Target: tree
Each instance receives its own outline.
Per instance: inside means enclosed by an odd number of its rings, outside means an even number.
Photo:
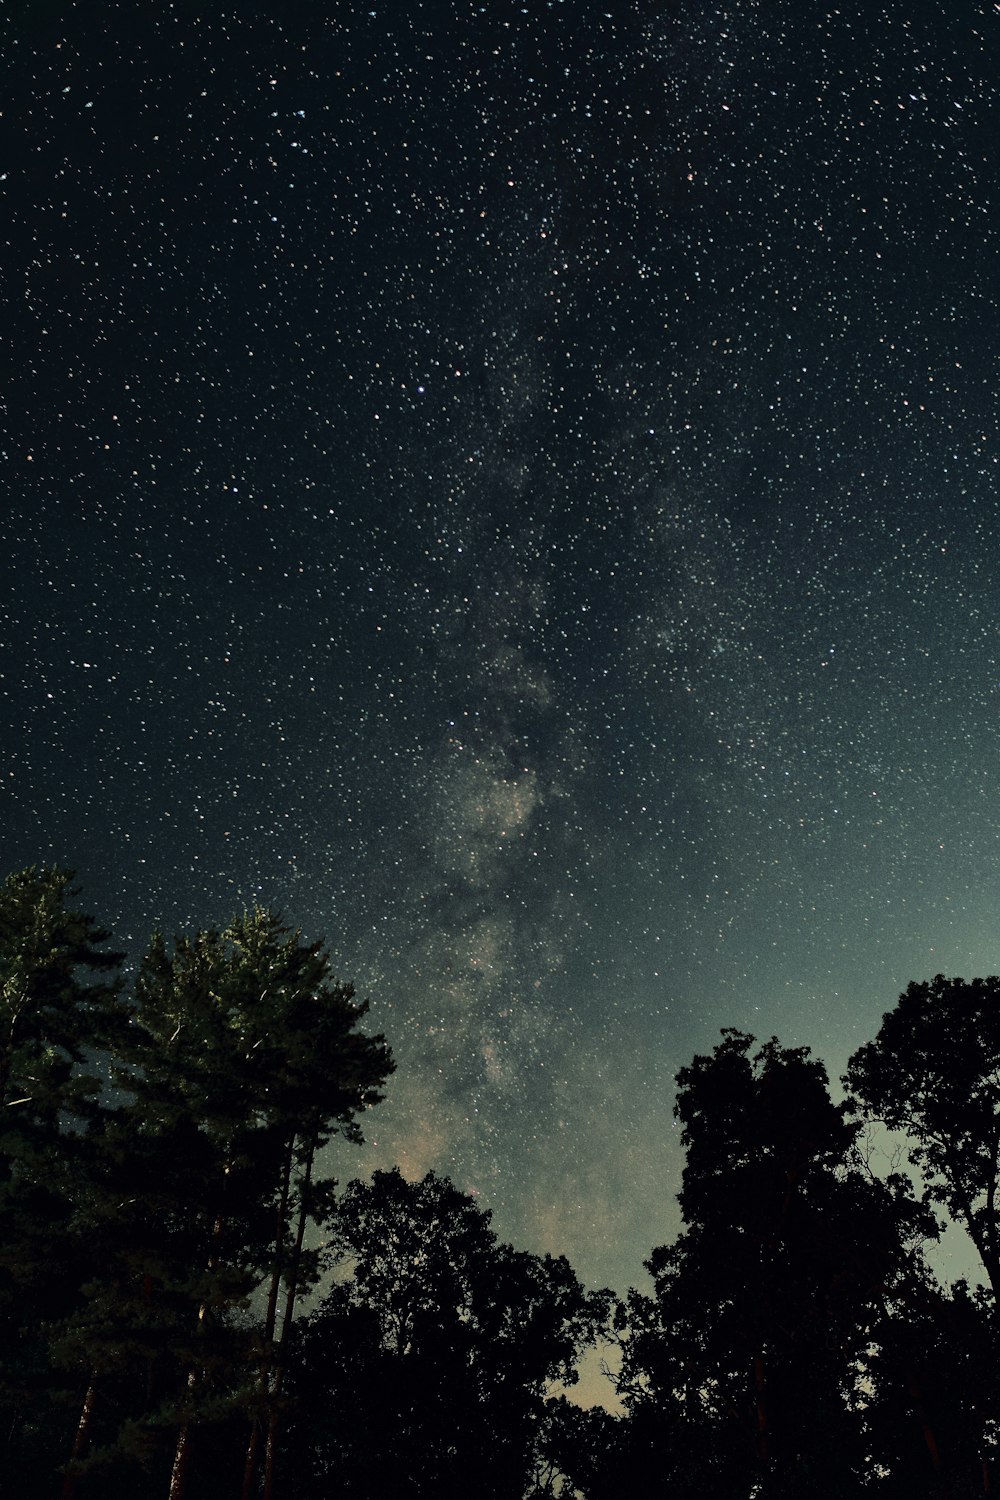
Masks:
[[[307,1224],[326,1225],[333,1212],[334,1180],[313,1177],[317,1154],[337,1132],[356,1144],[364,1139],[356,1116],[382,1099],[379,1089],[394,1067],[383,1037],[368,1038],[356,1029],[368,1005],[355,1003],[353,986],[329,983],[328,961],[319,944],[303,946],[297,933],[288,937],[269,914],[259,914],[247,941],[247,957],[256,964],[266,954],[271,972],[280,972],[285,993],[279,1049],[268,1087],[269,1107],[283,1157],[275,1209],[270,1283],[263,1331],[260,1388],[264,1411],[255,1418],[248,1443],[244,1480],[244,1497],[251,1493],[261,1416],[267,1416],[263,1495],[269,1500],[273,1491],[280,1404],[296,1301],[303,1290],[315,1284],[319,1273],[319,1256],[304,1249]],[[286,1295],[280,1321],[276,1317],[282,1286]]]
[[[95,1445],[85,1459],[79,1442],[73,1467],[81,1473],[116,1462],[127,1448],[146,1464],[160,1465],[170,1431],[175,1435],[167,1488],[173,1500],[185,1494],[194,1436],[231,1433],[238,1414],[253,1411],[254,1431],[244,1465],[248,1493],[257,1487],[258,1432],[264,1431],[272,1470],[280,1389],[296,1297],[316,1274],[315,1255],[305,1247],[306,1228],[330,1212],[333,1183],[314,1177],[316,1155],[336,1130],[360,1140],[359,1114],[376,1102],[393,1063],[383,1039],[357,1030],[366,1008],[354,1001],[352,988],[331,980],[327,955],[264,910],[238,918],[226,929],[177,938],[172,947],[155,935],[137,974],[134,1018],[113,1073],[120,1099],[104,1129],[103,1202],[117,1205],[117,1226],[107,1249],[105,1275],[96,1277],[74,1326],[79,1359],[91,1362],[80,1427],[88,1427],[101,1390],[127,1387],[111,1430],[94,1429]],[[231,1443],[231,1470],[239,1463],[239,1445]]]
[[[448,1181],[432,1174],[413,1184],[396,1171],[375,1173],[372,1183],[351,1182],[340,1202],[332,1226],[332,1242],[341,1277],[304,1327],[294,1375],[293,1437],[288,1459],[297,1494],[320,1497],[335,1489],[350,1500],[476,1494],[486,1500],[521,1500],[532,1476],[551,1381],[574,1382],[578,1352],[598,1337],[609,1308],[609,1294],[586,1292],[564,1258],[538,1257],[498,1242],[489,1225],[490,1215]]]
[[[549,1496],[582,1496],[586,1500],[619,1500],[623,1496],[641,1496],[642,1490],[633,1484],[630,1469],[630,1431],[628,1422],[601,1407],[581,1408],[562,1396],[549,1399],[538,1438],[535,1483],[528,1491],[527,1500],[540,1500]]]
[[[669,1473],[678,1496],[848,1496],[859,1491],[864,1454],[856,1405],[860,1362],[887,1287],[918,1252],[917,1244],[926,1227],[901,1182],[876,1183],[851,1166],[858,1128],[829,1097],[825,1069],[805,1048],[783,1049],[775,1039],[757,1048],[753,1037],[728,1029],[711,1057],[698,1057],[680,1073],[677,1106],[687,1158],[679,1197],[685,1227],[676,1244],[655,1250],[646,1264],[655,1282],[652,1299],[633,1292],[619,1311],[624,1354],[619,1386],[630,1420],[631,1487],[636,1494],[655,1493]]]
[[[88,1133],[100,1116],[101,1058],[117,1045],[128,1020],[117,975],[122,955],[104,950],[108,934],[74,904],[71,871],[30,868],[10,875],[0,887],[0,1343],[4,1350],[0,1390],[7,1455],[0,1467],[15,1494],[27,1494],[32,1481],[50,1472],[60,1454],[52,1446],[62,1425],[51,1405],[60,1385],[51,1360],[51,1339],[76,1303],[89,1260],[78,1230],[79,1207],[87,1189],[91,1166]]]
[[[894,1009],[884,1015],[877,1037],[853,1054],[845,1079],[857,1110],[881,1120],[891,1129],[905,1130],[910,1137],[910,1159],[923,1178],[927,1201],[943,1206],[967,1230],[986,1272],[995,1300],[1000,1296],[1000,1237],[998,1175],[1000,1168],[1000,977],[966,981],[938,975],[928,982],[910,984]]]
[[[321,1222],[329,1211],[332,1184],[312,1181],[316,1153],[338,1129],[355,1141],[362,1137],[355,1117],[380,1099],[379,1088],[394,1066],[383,1038],[365,1036],[356,1030],[367,1006],[354,1003],[352,987],[333,983],[321,944],[307,944],[271,913],[260,909],[234,922],[223,934],[203,933],[192,941],[178,940],[172,956],[157,939],[142,968],[137,988],[138,1022],[145,1032],[139,1101],[155,1103],[159,1119],[169,1123],[179,1105],[196,1125],[204,1146],[203,1194],[195,1209],[202,1228],[204,1273],[197,1291],[196,1339],[188,1375],[170,1490],[172,1500],[183,1494],[192,1426],[201,1396],[218,1389],[228,1357],[226,1312],[241,1309],[252,1291],[265,1280],[269,1288],[263,1329],[257,1337],[258,1417],[267,1421],[267,1474],[273,1472],[276,1414],[296,1296],[310,1274],[303,1246],[309,1218]],[[247,1455],[245,1488],[251,1489],[257,1449],[255,1424]],[[286,1292],[280,1330],[275,1322],[282,1284]]]
[[[1000,1432],[992,1415],[997,1411],[998,1382],[988,1294],[961,1281],[946,1291],[927,1275],[907,1278],[887,1299],[863,1362],[865,1392],[862,1410],[865,1446],[877,1479],[871,1488],[887,1500],[917,1500],[923,1496],[969,1496],[992,1491]]]
[[[98,1079],[83,1068],[95,1051],[112,1048],[128,1016],[118,1001],[120,986],[117,975],[123,955],[101,949],[109,936],[90,916],[65,904],[80,892],[71,889],[72,871],[29,868],[7,877],[0,889],[0,1107],[6,1139],[27,1138],[38,1127],[48,1132],[65,1113],[82,1118],[100,1086]]]

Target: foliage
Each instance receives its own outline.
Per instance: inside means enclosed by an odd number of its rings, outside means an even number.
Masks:
[[[80,1232],[78,1207],[92,1159],[87,1131],[99,1120],[100,1060],[122,1035],[128,1012],[120,1000],[117,971],[122,956],[104,949],[108,934],[73,904],[72,874],[68,871],[27,869],[9,876],[0,887],[0,1349],[0,1414],[6,1453],[0,1453],[0,1490],[25,1496],[53,1463],[53,1434],[66,1419],[59,1400],[65,1393],[51,1357],[51,1336],[75,1306],[90,1270],[89,1246]]]
[[[305,1328],[296,1380],[295,1446],[306,1470],[296,1472],[296,1489],[312,1475],[315,1488],[302,1490],[320,1497],[333,1482],[345,1497],[411,1496],[465,1493],[473,1473],[475,1492],[486,1500],[520,1500],[530,1479],[547,1413],[546,1396],[551,1381],[574,1382],[577,1354],[598,1337],[609,1309],[610,1293],[586,1293],[564,1258],[538,1257],[498,1242],[489,1225],[490,1215],[448,1181],[431,1174],[411,1184],[396,1170],[376,1173],[371,1183],[352,1182],[343,1195],[333,1225],[333,1248],[346,1277],[338,1281]]]
[[[960,1280],[947,1292],[927,1277],[905,1283],[887,1303],[864,1364],[865,1399],[862,1413],[866,1446],[878,1481],[871,1487],[886,1500],[938,1495],[961,1496],[987,1493],[998,1460],[998,1379],[989,1294]]]
[[[0,1107],[4,1112],[4,1139],[29,1138],[39,1128],[53,1129],[62,1113],[82,1116],[99,1086],[94,1075],[80,1068],[95,1050],[109,1048],[120,1035],[125,1013],[115,1004],[120,989],[115,975],[123,955],[102,950],[109,934],[99,929],[91,917],[66,904],[73,877],[71,871],[27,869],[9,876],[0,888]]]
[[[608,1335],[611,1293],[586,1291],[564,1257],[536,1256],[499,1241],[481,1204],[435,1173],[410,1183],[395,1169],[336,1193],[323,1153],[335,1133],[354,1143],[394,1064],[384,1039],[361,1031],[366,1007],[331,977],[327,955],[264,909],[170,943],[154,935],[126,1001],[105,932],[75,905],[67,871],[26,869],[0,885],[0,1496],[169,1494],[170,1500],[298,1494],[304,1500],[479,1496],[484,1500],[653,1500],[844,1500],[971,1496],[995,1488],[1000,1416],[994,1299],[1000,1270],[997,1206],[1000,1147],[1000,979],[913,983],[848,1066],[849,1101],[833,1103],[823,1065],[808,1052],[732,1030],[678,1074],[677,1116],[686,1157],[680,1194],[683,1232],[650,1254],[651,1295],[632,1291],[615,1309],[623,1416],[579,1408],[556,1390],[573,1385],[579,1352]],[[934,1207],[969,1230],[994,1290],[937,1284],[923,1257],[937,1230]],[[858,1146],[866,1117],[906,1131],[925,1194],[916,1202],[907,1177],[875,1178]],[[295,1312],[322,1281],[326,1293],[304,1320]]]
[[[910,1159],[922,1175],[929,1201],[942,1206],[968,1231],[988,1275],[995,1299],[1000,1295],[1000,1231],[998,1194],[1000,1165],[1000,978],[965,980],[938,975],[928,982],[910,984],[894,1009],[884,1015],[877,1036],[852,1056],[845,1080],[859,1110],[883,1120],[889,1128],[906,1130],[910,1138]]]
[[[755,1050],[753,1037],[728,1030],[711,1057],[698,1057],[680,1073],[677,1110],[688,1155],[679,1197],[686,1227],[675,1244],[655,1250],[647,1263],[655,1287],[651,1299],[633,1292],[618,1314],[624,1342],[620,1391],[635,1422],[633,1453],[645,1453],[647,1465],[672,1472],[680,1491],[734,1496],[851,1495],[860,1490],[864,1453],[856,1408],[860,1365],[881,1306],[883,1290],[912,1260],[914,1236],[927,1229],[901,1181],[878,1185],[858,1171],[852,1155],[857,1128],[829,1098],[825,1069],[803,1049],[782,1049],[774,1039]]]

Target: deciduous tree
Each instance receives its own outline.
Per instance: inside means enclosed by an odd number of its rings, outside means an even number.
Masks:
[[[495,1239],[487,1212],[450,1182],[431,1174],[412,1184],[395,1171],[376,1174],[371,1184],[353,1182],[344,1193],[333,1224],[333,1244],[345,1278],[338,1281],[303,1331],[301,1363],[296,1367],[293,1468],[297,1493],[319,1497],[335,1491],[352,1500],[474,1494],[486,1500],[521,1500],[532,1474],[551,1381],[573,1382],[578,1352],[598,1337],[609,1306],[609,1294],[586,1292],[564,1259],[519,1252]]]
[[[651,1299],[634,1293],[622,1309],[623,1363],[620,1388],[632,1421],[631,1462],[648,1474],[670,1472],[679,1495],[850,1496],[860,1489],[864,1456],[856,1404],[859,1364],[888,1285],[919,1250],[920,1218],[901,1181],[879,1184],[852,1167],[856,1127],[830,1098],[824,1068],[805,1048],[784,1049],[774,1040],[758,1047],[750,1035],[727,1030],[711,1057],[698,1057],[680,1073],[677,1107],[687,1159],[679,1197],[685,1226],[676,1244],[655,1250],[647,1264],[655,1285]]]
[[[859,1111],[883,1121],[890,1128],[906,1131],[910,1139],[910,1160],[922,1176],[928,1201],[941,1206],[970,1234],[996,1299],[1000,1293],[1000,978],[964,980],[937,975],[932,981],[910,984],[894,1009],[884,1015],[877,1037],[852,1055],[845,1080]]]

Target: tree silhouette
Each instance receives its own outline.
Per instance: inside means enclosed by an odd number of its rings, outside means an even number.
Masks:
[[[478,1495],[487,1500],[522,1500],[536,1461],[550,1381],[574,1381],[574,1363],[583,1346],[596,1340],[609,1308],[609,1293],[586,1293],[564,1258],[538,1257],[498,1242],[489,1225],[490,1215],[448,1181],[431,1174],[413,1184],[396,1171],[376,1173],[371,1184],[352,1182],[342,1197],[333,1226],[333,1248],[347,1279],[340,1279],[305,1326],[294,1379],[293,1442],[289,1455],[296,1493],[320,1497],[332,1490],[349,1497]]]
[[[999,1432],[993,1416],[997,1409],[998,1378],[987,1293],[960,1281],[947,1292],[927,1277],[909,1278],[888,1299],[863,1362],[865,1395],[862,1413],[866,1449],[878,1478],[871,1488],[888,1500],[908,1500],[939,1495],[969,1496],[991,1492]]]
[[[0,1404],[6,1453],[0,1461],[0,1493],[28,1495],[62,1456],[53,1446],[62,1377],[52,1363],[52,1338],[72,1310],[88,1271],[88,1248],[79,1231],[79,1211],[92,1166],[88,1132],[99,1118],[100,1058],[120,1041],[129,1014],[120,1000],[117,973],[122,955],[103,950],[108,935],[72,904],[71,872],[30,868],[9,876],[0,887],[0,1349]]]
[[[242,1500],[273,1500],[280,1485],[303,1500],[480,1496],[482,1500],[654,1500],[845,1500],[972,1496],[994,1489],[1000,1418],[995,1296],[1000,1273],[1000,978],[913,983],[848,1065],[849,1100],[834,1105],[823,1065],[808,1052],[732,1030],[678,1074],[677,1116],[686,1157],[679,1199],[684,1228],[675,1243],[651,1252],[652,1296],[632,1291],[615,1312],[624,1416],[577,1408],[553,1387],[573,1383],[579,1352],[608,1333],[611,1293],[585,1291],[565,1258],[533,1255],[500,1242],[477,1201],[434,1173],[410,1183],[396,1169],[350,1185],[338,1201],[322,1155],[333,1134],[361,1141],[360,1119],[394,1067],[384,1039],[360,1031],[366,1007],[331,977],[327,954],[260,908],[217,930],[150,944],[126,1003],[105,933],[73,905],[68,872],[30,869],[8,877],[0,896],[0,1497],[149,1493],[184,1500],[242,1492]],[[965,1227],[978,1251],[991,1288],[938,1285],[922,1251],[938,1231],[934,1207]],[[924,1200],[898,1172],[879,1181],[858,1145],[866,1118],[907,1132]],[[304,1319],[295,1314],[325,1276],[326,1296]]]
[[[91,1274],[54,1343],[56,1356],[86,1387],[63,1496],[73,1495],[78,1475],[149,1489],[162,1479],[174,1500],[185,1493],[195,1434],[201,1435],[200,1492],[222,1465],[235,1495],[242,1466],[245,1494],[257,1493],[263,1456],[265,1496],[271,1489],[284,1366],[297,1298],[318,1276],[316,1251],[306,1247],[306,1230],[330,1212],[333,1184],[315,1171],[316,1157],[335,1131],[360,1141],[359,1114],[376,1102],[393,1063],[383,1039],[359,1031],[365,1011],[350,987],[333,982],[320,944],[307,944],[271,913],[259,910],[235,920],[225,931],[178,938],[172,946],[155,936],[137,973],[131,1025],[115,1042],[114,1101],[96,1115],[88,1138],[95,1168],[77,1217],[90,1250]],[[243,1444],[234,1425],[242,1416]]]
[[[629,1453],[636,1493],[655,1492],[654,1476],[670,1473],[677,1495],[846,1497],[861,1491],[864,1454],[860,1419],[855,1409],[860,1359],[883,1304],[884,1289],[912,1259],[921,1228],[918,1211],[899,1180],[887,1187],[850,1168],[857,1128],[830,1099],[824,1067],[805,1048],[783,1049],[774,1039],[756,1049],[753,1037],[729,1029],[710,1057],[698,1057],[680,1073],[677,1107],[687,1159],[680,1198],[685,1227],[676,1244],[655,1250],[647,1264],[655,1285],[652,1299],[633,1292],[619,1312],[624,1344],[620,1389],[631,1419]]]
[[[966,1229],[982,1261],[995,1298],[1000,1297],[1000,1204],[997,1197],[1000,1168],[1000,977],[964,981],[939,975],[929,982],[911,983],[894,1009],[884,1015],[876,1038],[858,1050],[850,1060],[845,1081],[859,1110],[910,1136],[910,1159],[922,1176],[929,1201],[942,1206]]]
[[[528,1491],[528,1500],[551,1496],[581,1495],[587,1500],[619,1500],[624,1495],[640,1500],[644,1490],[635,1483],[635,1459],[630,1422],[600,1407],[582,1408],[561,1396],[547,1402],[545,1416],[538,1438],[535,1483]]]
[[[144,1120],[157,1132],[195,1131],[196,1149],[190,1156],[183,1211],[201,1232],[201,1265],[189,1268],[191,1345],[170,1488],[171,1500],[183,1496],[193,1428],[205,1412],[218,1416],[220,1392],[232,1386],[234,1400],[250,1401],[243,1323],[234,1317],[261,1284],[269,1287],[263,1325],[255,1334],[256,1414],[245,1463],[245,1493],[253,1491],[259,1423],[266,1424],[268,1471],[272,1470],[277,1406],[296,1296],[315,1274],[304,1252],[305,1225],[329,1212],[331,1184],[312,1180],[316,1153],[337,1129],[360,1141],[357,1115],[380,1099],[379,1087],[393,1068],[383,1037],[366,1037],[356,1029],[367,1008],[353,1001],[353,990],[330,980],[328,959],[318,944],[306,944],[271,913],[260,909],[234,921],[223,933],[207,932],[176,941],[173,953],[156,937],[140,969],[136,988],[138,1040],[131,1057],[132,1077],[122,1075]],[[286,1303],[280,1326],[277,1311],[282,1287]]]

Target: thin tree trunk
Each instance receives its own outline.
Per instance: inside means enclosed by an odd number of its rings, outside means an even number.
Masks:
[[[265,1459],[263,1500],[273,1500],[277,1438],[279,1422],[277,1402],[282,1389],[289,1336],[293,1319],[305,1229],[308,1216],[308,1197],[315,1146],[308,1153],[300,1186],[298,1219],[295,1242],[290,1263],[287,1281],[288,1287],[271,1388],[271,1405],[268,1418]]]
[[[183,1500],[190,1458],[191,1436],[191,1415],[184,1416],[178,1435],[167,1500]],[[214,1222],[207,1268],[209,1274],[217,1269],[220,1261],[219,1252],[225,1222],[221,1212]],[[195,1367],[188,1372],[187,1383],[187,1403],[189,1411],[193,1397],[199,1381],[199,1373]],[[203,1302],[198,1309],[198,1332],[203,1335],[208,1319],[208,1305]],[[225,1170],[227,1176],[230,1169],[228,1165]]]
[[[282,1267],[282,1249],[287,1218],[295,1140],[294,1133],[289,1141],[283,1172],[282,1186],[275,1227],[275,1254],[263,1333],[265,1348],[273,1339],[276,1322]],[[246,1455],[241,1500],[251,1500],[257,1465],[261,1427],[261,1414],[255,1414],[251,1422]],[[267,1398],[270,1375],[269,1355],[265,1354],[260,1373],[259,1392],[263,1403]]]
[[[97,1382],[98,1372],[96,1368],[91,1374],[74,1439],[67,1471],[65,1475],[61,1493],[61,1500],[72,1500],[75,1495],[78,1475],[75,1467],[82,1457],[87,1445],[90,1427],[97,1396]]]
[[[180,1500],[184,1493],[189,1465],[191,1441],[191,1426],[189,1418],[185,1418],[179,1431],[171,1474],[169,1493],[169,1500]],[[188,1388],[189,1396],[193,1394],[197,1381],[197,1373],[193,1369],[188,1375]]]
[[[940,1473],[941,1461],[940,1453],[934,1432],[924,1408],[922,1393],[915,1376],[911,1370],[908,1374],[909,1393],[913,1402],[915,1414],[919,1423],[924,1442],[927,1448],[934,1473]]]
[[[248,1439],[244,1471],[242,1491],[242,1500],[251,1500],[255,1475],[257,1466],[257,1457],[259,1449],[260,1426],[261,1418],[255,1414],[252,1420]]]
[[[762,1463],[766,1463],[768,1456],[768,1422],[765,1399],[765,1377],[763,1356],[757,1355],[754,1359],[755,1408],[756,1416],[756,1448],[758,1460]]]
[[[995,1121],[989,1147],[989,1159],[990,1169],[986,1197],[983,1240],[984,1246],[988,1248],[988,1258],[985,1262],[995,1299],[1000,1301],[1000,1258],[998,1254],[996,1200],[997,1189],[998,1155],[1000,1151],[1000,1130]]]

